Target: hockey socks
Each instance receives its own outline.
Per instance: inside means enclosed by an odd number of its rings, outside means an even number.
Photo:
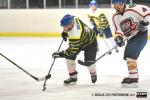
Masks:
[[[129,88],[127,87],[132,88],[138,87],[137,83],[138,85],[138,72],[136,60],[135,60],[128,58],[127,58],[126,62],[127,60],[127,62],[129,74],[129,77],[123,79],[122,83],[121,81],[122,87],[126,87]]]
[[[92,83],[95,83],[97,80],[96,67],[96,65],[94,64],[90,65],[92,66],[88,66],[89,71],[91,75],[91,79]]]
[[[69,74],[70,77],[68,79],[64,80],[64,84],[65,86],[70,85],[75,85],[77,81],[77,74],[78,72],[76,70],[76,65],[74,60],[66,59],[67,66]]]
[[[127,57],[127,61],[126,59],[128,68],[129,73],[129,77],[132,78],[138,78],[138,73],[137,64],[136,60],[135,60],[128,58]]]

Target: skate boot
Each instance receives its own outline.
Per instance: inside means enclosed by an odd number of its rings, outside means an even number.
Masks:
[[[78,78],[69,77],[68,79],[64,80],[64,86],[71,85],[76,85],[77,79]]]
[[[112,51],[109,51],[108,54],[111,55],[112,53]]]
[[[91,79],[92,83],[95,83],[97,80],[97,75],[91,75]]]
[[[125,77],[121,83],[122,87],[125,88],[137,88],[138,86],[138,78],[131,78],[127,77],[126,79]]]
[[[117,54],[119,51],[119,50],[116,46],[115,50]]]
[[[70,75],[70,77],[68,79],[64,80],[64,86],[72,85],[76,85],[77,79],[77,72],[74,73],[76,74]]]

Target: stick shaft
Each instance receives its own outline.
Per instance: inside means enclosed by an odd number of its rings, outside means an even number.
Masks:
[[[99,60],[111,51],[117,47],[117,45],[115,46],[106,52],[96,59],[96,62]]]
[[[50,73],[54,64],[56,58],[55,57],[52,63],[49,71],[48,74]],[[60,45],[57,51],[59,51],[62,45],[63,41],[64,40],[62,40]]]
[[[56,58],[55,57],[51,65],[51,66],[47,75],[50,74],[50,73],[52,69]],[[46,88],[46,84],[47,80],[46,78],[43,86],[43,90],[44,92]],[[62,45],[63,41],[64,40],[62,40],[59,47],[57,51],[59,51]]]
[[[105,37],[102,37],[104,42],[108,48],[109,50],[110,48],[108,44],[104,38]]]
[[[38,81],[38,78],[34,76],[24,69],[14,62],[7,57],[1,53],[0,54],[0,55],[8,61],[10,62],[17,67],[27,74],[31,77],[37,81]]]
[[[99,60],[111,51],[117,47],[117,43],[115,47],[114,45],[114,47],[110,49],[106,52],[96,59],[96,62]],[[128,38],[127,38],[123,40],[124,42],[128,40]],[[131,37],[130,36],[130,38],[131,38]]]

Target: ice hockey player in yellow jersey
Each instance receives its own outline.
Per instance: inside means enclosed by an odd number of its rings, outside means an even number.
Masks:
[[[88,17],[90,21],[93,26],[93,30],[97,33],[98,36],[98,33],[100,37],[104,38],[105,35],[105,37],[107,41],[107,42],[104,40],[109,49],[115,46],[116,44],[113,37],[110,27],[109,22],[105,14],[101,12],[101,10],[97,7],[97,3],[96,0],[91,0],[89,6],[90,8],[88,12]],[[115,48],[116,53],[117,52],[119,51],[118,48]],[[111,52],[110,53],[111,55]]]
[[[55,52],[52,54],[53,58],[57,58],[61,57],[66,58],[66,60],[68,71],[70,77],[68,79],[64,80],[64,85],[69,85],[76,84],[77,80],[77,77],[78,73],[76,69],[76,65],[75,61],[77,56],[80,52],[80,51],[84,51],[84,60],[90,73],[91,77],[92,84],[93,82],[94,84],[97,80],[96,67],[95,62],[97,50],[97,44],[96,33],[86,25],[78,18],[69,14],[67,14],[61,19],[60,23],[63,28],[63,32],[61,34],[64,40],[65,41],[69,40],[69,47],[67,49],[60,52]]]

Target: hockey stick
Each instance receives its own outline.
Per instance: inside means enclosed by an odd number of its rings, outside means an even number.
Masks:
[[[114,49],[118,46],[117,45],[115,46],[106,52],[96,59],[94,63],[101,59],[103,57],[108,54]],[[85,66],[89,66],[89,64],[84,62],[85,61],[79,60],[78,59],[78,63]]]
[[[102,38],[104,42],[108,48],[109,50],[110,48],[108,44],[104,38],[103,36]]]
[[[52,76],[48,75],[44,77],[38,78],[34,76],[21,67],[17,64],[4,55],[1,53],[0,54],[1,56],[7,60],[20,69],[31,77],[37,81],[42,81],[46,79],[48,79]]]
[[[108,44],[104,38],[103,36],[102,38],[104,42],[110,51],[110,48]],[[108,53],[111,54],[111,51]],[[103,34],[104,34],[104,33],[103,32]]]
[[[56,59],[55,57],[54,59],[49,70],[48,75],[52,76],[51,75],[50,73],[51,71],[53,66]],[[43,91],[45,91],[46,87],[47,78],[46,80],[45,78],[45,81],[43,85]],[[63,41],[64,40],[62,40],[58,49],[58,51],[59,51],[62,45]]]
[[[117,47],[119,46],[115,45],[114,47],[110,49],[106,52],[96,59],[94,63],[95,63],[106,55],[110,53],[108,52],[110,52],[116,48]],[[89,66],[89,64],[81,60],[78,60],[78,63],[85,66]],[[129,39],[130,38],[126,38],[124,41],[124,42]]]

